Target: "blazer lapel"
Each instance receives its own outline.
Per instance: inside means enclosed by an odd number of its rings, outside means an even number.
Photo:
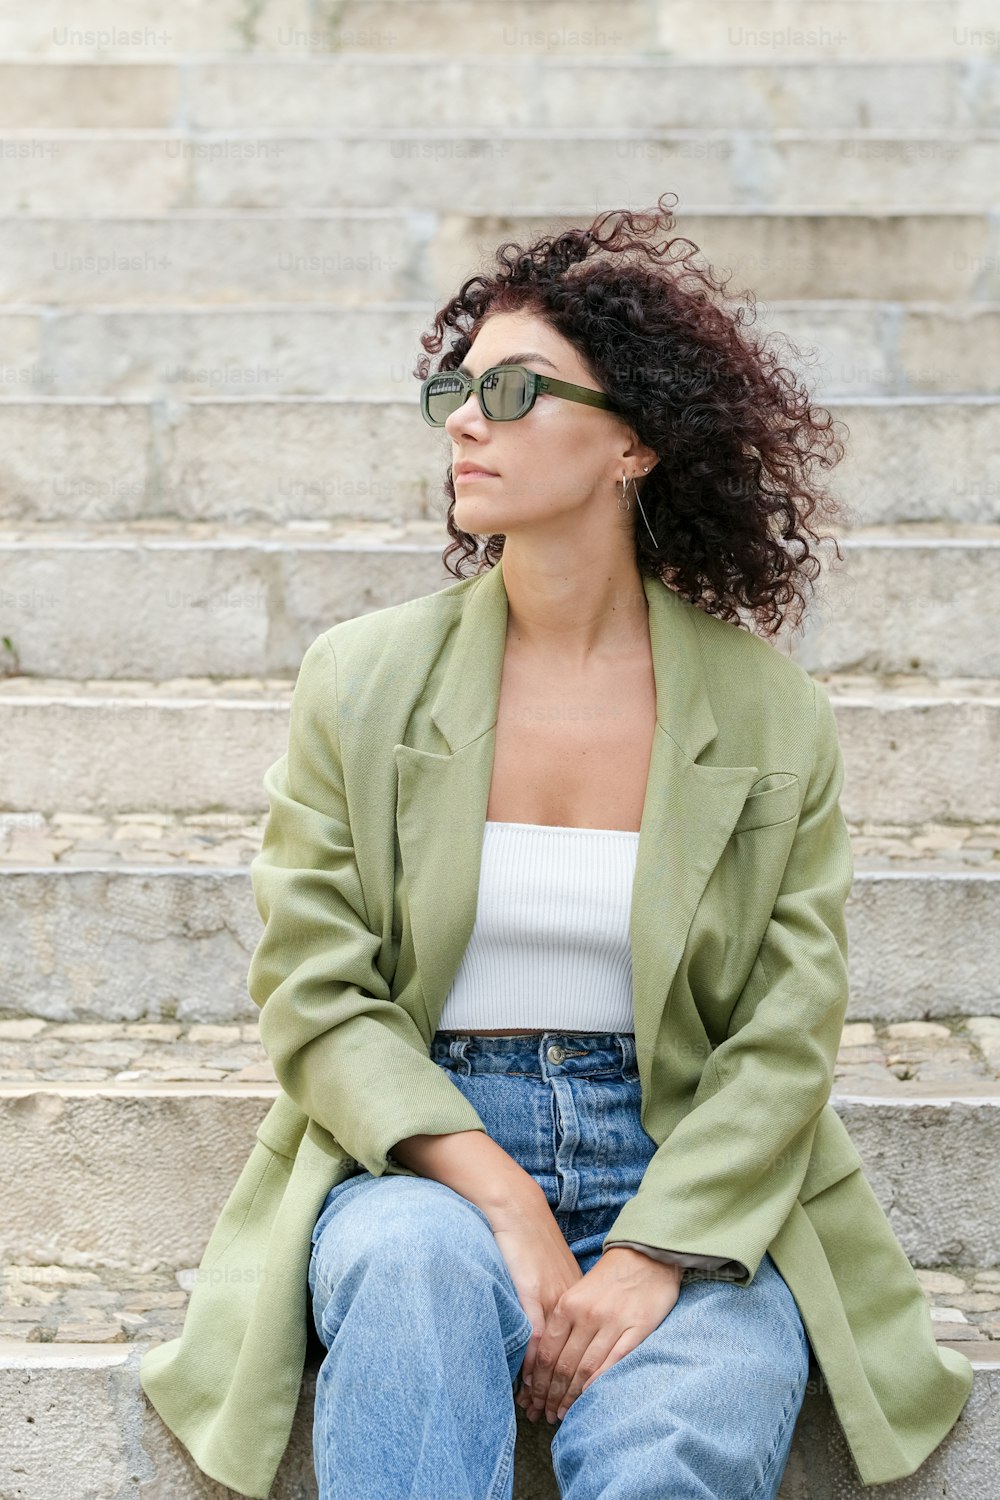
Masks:
[[[641,821],[630,916],[636,1045],[644,1064],[652,1048],[693,916],[708,880],[734,828],[758,767],[699,765],[697,755],[716,737],[718,727],[707,694],[693,606],[656,579],[642,575],[648,606],[657,716]],[[397,825],[414,950],[426,1007],[426,1037],[431,1038],[474,927],[485,821],[491,781],[508,609],[501,563],[475,580],[463,607],[449,662],[430,712],[450,751],[439,754],[403,744],[394,747],[398,776]]]

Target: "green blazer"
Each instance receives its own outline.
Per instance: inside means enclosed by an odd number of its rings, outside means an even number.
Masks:
[[[844,771],[833,712],[824,687],[768,641],[698,610],[656,579],[645,576],[658,714],[641,823],[630,918],[635,1034],[644,1128],[658,1145],[635,1195],[615,1218],[603,1246],[625,1241],[740,1260],[752,1278],[767,1251],[791,1290],[863,1484],[875,1485],[911,1474],[954,1425],[973,1385],[973,1366],[960,1352],[937,1346],[924,1293],[864,1174],[859,1154],[828,1098],[848,999],[845,905],[854,878],[850,838],[839,803]],[[313,1227],[329,1190],[359,1165],[374,1174],[411,1172],[390,1157],[392,1145],[411,1134],[486,1129],[475,1110],[428,1054],[439,1016],[473,928],[506,633],[507,598],[501,565],[429,595],[345,621],[323,632],[305,651],[293,694],[287,751],[263,777],[271,811],[250,878],[264,929],[251,961],[247,985],[260,1010],[260,1035],[281,1088],[209,1239],[180,1336],[145,1352],[139,1378],[154,1407],[207,1475],[250,1497],[267,1497],[290,1436],[311,1329],[307,1279]]]

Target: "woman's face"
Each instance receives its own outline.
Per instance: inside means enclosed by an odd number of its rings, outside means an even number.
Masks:
[[[514,421],[496,422],[485,417],[472,391],[461,408],[452,413],[444,424],[452,443],[452,466],[468,461],[482,466],[488,475],[455,476],[455,523],[462,531],[479,536],[557,529],[561,535],[569,525],[608,534],[626,518],[615,510],[623,469],[630,476],[656,460],[637,447],[628,426],[616,414],[540,391],[528,414]],[[572,345],[540,318],[528,313],[498,313],[487,317],[463,361],[463,370],[476,377],[505,357],[517,356],[517,362],[542,375],[551,375],[595,390],[601,388]]]

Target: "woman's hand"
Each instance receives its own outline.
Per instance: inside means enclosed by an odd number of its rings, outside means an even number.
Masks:
[[[533,1331],[522,1363],[521,1376],[533,1368],[536,1352],[549,1320],[564,1294],[583,1280],[580,1268],[541,1190],[529,1191],[505,1203],[504,1208],[489,1213],[494,1234],[514,1284],[520,1304],[532,1323]]]
[[[532,1336],[522,1367],[522,1389],[516,1398],[534,1422],[543,1408],[550,1423],[562,1418],[571,1404],[594,1380],[642,1342],[673,1309],[679,1294],[682,1269],[623,1246],[603,1253],[589,1272],[567,1285],[548,1314],[541,1337]]]

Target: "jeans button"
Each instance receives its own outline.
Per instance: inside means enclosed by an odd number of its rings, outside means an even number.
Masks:
[[[548,1060],[554,1063],[558,1063],[562,1062],[565,1056],[565,1051],[561,1046],[554,1044],[548,1048],[547,1053]]]

